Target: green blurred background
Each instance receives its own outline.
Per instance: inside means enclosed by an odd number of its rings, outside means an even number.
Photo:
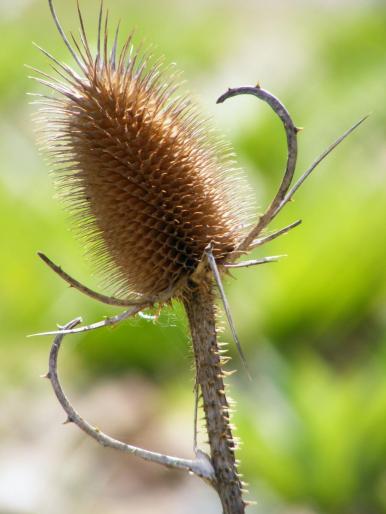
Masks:
[[[300,217],[305,222],[288,235],[255,252],[256,256],[284,253],[289,257],[276,264],[236,272],[226,285],[235,320],[254,378],[248,381],[231,344],[235,366],[241,369],[230,383],[232,397],[237,400],[236,425],[243,444],[240,451],[241,469],[250,485],[248,498],[258,502],[248,510],[252,514],[386,514],[386,172],[386,6],[384,1],[263,1],[105,0],[114,24],[121,17],[123,34],[136,27],[138,38],[156,44],[158,53],[179,65],[203,110],[232,141],[262,210],[276,189],[285,161],[285,139],[280,125],[268,108],[253,98],[238,98],[216,106],[215,99],[230,86],[259,83],[281,98],[301,127],[298,174],[336,137],[363,115],[372,112],[370,119],[327,159],[274,224],[278,228]],[[202,482],[98,447],[72,427],[61,427],[62,413],[45,381],[37,379],[45,370],[50,340],[44,337],[27,339],[26,334],[50,329],[81,314],[87,323],[116,312],[71,290],[36,258],[40,249],[82,281],[97,288],[99,277],[94,277],[53,190],[46,163],[38,153],[31,114],[36,111],[25,92],[43,92],[43,87],[27,79],[26,63],[49,71],[49,62],[31,45],[33,40],[69,63],[70,59],[54,28],[45,0],[0,0],[0,220],[1,244],[0,289],[0,514],[92,514],[221,512],[216,497]],[[118,437],[156,450],[190,457],[192,444],[193,384],[192,361],[183,313],[178,305],[164,311],[157,322],[135,319],[116,328],[67,339],[61,362],[66,387],[80,411],[94,423]],[[76,4],[71,0],[56,0],[57,9],[66,29],[77,31]],[[82,0],[91,39],[95,41],[98,2]],[[231,341],[227,329],[222,339]]]

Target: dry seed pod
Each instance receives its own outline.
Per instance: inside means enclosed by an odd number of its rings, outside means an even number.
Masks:
[[[108,19],[106,15],[103,34],[101,29],[102,11],[101,7],[96,56],[92,55],[80,11],[81,43],[74,42],[76,51],[72,48],[53,14],[61,35],[81,69],[80,75],[45,52],[54,62],[54,68],[61,78],[43,82],[61,95],[46,101],[49,107],[42,110],[44,127],[49,134],[45,141],[55,169],[54,176],[62,196],[76,219],[89,254],[99,270],[103,271],[114,291],[125,298],[160,297],[167,299],[180,294],[200,261],[206,246],[212,242],[214,256],[218,262],[222,262],[243,238],[248,224],[249,200],[245,182],[234,166],[230,149],[199,116],[191,102],[175,96],[175,80],[169,77],[161,62],[133,52],[132,37],[128,38],[117,56],[117,30],[111,49],[108,40]]]

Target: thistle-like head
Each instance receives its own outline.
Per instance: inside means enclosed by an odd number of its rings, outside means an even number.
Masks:
[[[74,69],[44,52],[50,59],[57,75],[41,81],[55,91],[54,98],[46,98],[42,116],[46,136],[45,145],[52,160],[55,181],[82,234],[85,248],[115,291],[126,298],[150,297],[168,299],[180,294],[198,265],[208,244],[212,244],[214,257],[220,264],[235,249],[244,236],[248,221],[249,201],[244,181],[234,166],[230,149],[215,133],[206,120],[202,119],[189,99],[176,96],[176,79],[164,65],[147,54],[135,53],[130,35],[118,51],[118,28],[110,46],[108,31],[108,16],[100,7],[96,53],[90,48],[79,6],[80,40],[70,43],[59,22],[52,4],[49,0],[54,21],[79,70]]]

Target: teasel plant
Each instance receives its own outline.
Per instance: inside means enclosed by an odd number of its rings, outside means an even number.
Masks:
[[[99,302],[126,309],[119,314],[89,325],[82,325],[82,318],[77,318],[53,331],[34,335],[54,335],[47,374],[57,398],[67,415],[67,422],[73,423],[100,444],[168,467],[184,470],[201,478],[217,491],[224,514],[243,514],[248,503],[235,454],[238,445],[231,422],[232,407],[225,384],[230,358],[218,338],[217,299],[221,300],[235,342],[247,373],[247,365],[236,331],[222,281],[235,268],[245,268],[278,260],[279,256],[240,260],[252,250],[288,232],[300,224],[300,220],[268,234],[267,228],[323,159],[367,118],[362,118],[328,147],[293,184],[297,155],[297,128],[284,105],[273,95],[258,85],[228,89],[216,102],[221,103],[237,95],[252,95],[267,103],[282,122],[286,136],[288,154],[285,170],[276,194],[266,210],[258,216],[251,213],[251,194],[241,173],[235,166],[231,149],[200,115],[188,95],[179,95],[178,77],[162,60],[153,58],[150,52],[133,49],[133,35],[129,36],[118,52],[119,25],[110,39],[108,17],[102,3],[99,10],[96,51],[92,51],[78,3],[79,35],[67,37],[57,16],[52,0],[48,0],[53,21],[74,62],[74,68],[58,60],[46,50],[38,47],[49,59],[53,75],[31,68],[39,75],[32,77],[54,92],[49,95],[37,94],[43,146],[51,161],[59,195],[72,214],[90,258],[114,290],[113,297],[92,290],[68,274],[41,252],[39,257],[70,286]],[[187,314],[195,363],[195,426],[192,459],[183,459],[142,449],[114,439],[89,423],[77,412],[62,389],[57,370],[58,355],[64,337],[118,324],[150,308],[160,309],[173,300],[181,301]],[[209,452],[199,449],[197,441],[197,415],[201,400],[204,414]]]

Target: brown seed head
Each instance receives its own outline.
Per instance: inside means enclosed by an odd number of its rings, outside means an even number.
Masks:
[[[55,166],[54,177],[82,232],[87,250],[118,293],[125,296],[174,296],[179,293],[198,264],[207,245],[212,242],[214,256],[220,264],[244,236],[248,220],[249,204],[242,179],[234,168],[229,148],[197,114],[190,101],[174,97],[175,85],[160,61],[152,62],[150,56],[133,54],[130,36],[117,57],[117,32],[110,51],[108,40],[107,15],[103,36],[101,29],[102,11],[101,7],[96,57],[92,55],[80,13],[81,40],[78,44],[74,38],[75,52],[58,24],[61,34],[82,71],[80,75],[45,52],[54,63],[54,68],[64,81],[50,77],[50,81],[40,80],[59,93],[59,97],[46,99],[42,111],[47,137],[46,142]]]

